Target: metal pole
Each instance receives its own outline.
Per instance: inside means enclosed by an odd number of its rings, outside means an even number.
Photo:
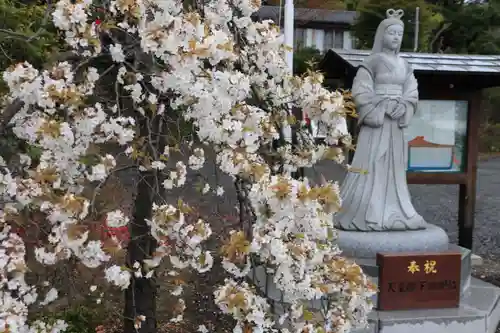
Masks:
[[[286,61],[291,73],[293,70],[293,58],[294,24],[294,7],[293,0],[285,0],[284,30],[284,34],[285,44],[288,49],[286,53]]]
[[[417,52],[418,48],[419,38],[419,16],[420,8],[418,7],[416,7],[415,17],[415,21],[414,38],[414,52]]]
[[[285,45],[288,49],[286,52],[286,62],[289,68],[290,74],[293,74],[293,57],[294,35],[294,7],[293,0],[285,0],[284,27],[284,41]],[[291,126],[284,126],[283,130],[283,134],[287,142],[292,142],[292,130]]]

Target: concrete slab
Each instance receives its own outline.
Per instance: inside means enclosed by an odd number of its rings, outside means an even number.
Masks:
[[[471,263],[473,267],[480,266],[483,264],[483,259],[479,255],[473,254],[471,256]]]
[[[414,322],[408,323],[402,322],[396,323],[381,327],[378,333],[413,333],[417,332],[434,333],[473,333],[471,332],[477,333],[484,332],[485,326],[483,319],[476,319],[469,321],[440,322],[424,321],[418,323]]]
[[[475,305],[476,304],[482,301],[486,303],[482,305],[486,307],[488,300],[488,296],[479,296],[475,296],[475,294],[486,294],[490,295],[491,301],[495,303],[490,307],[483,308],[486,312],[487,329],[486,333],[495,333],[496,329],[500,322],[500,288],[498,288],[489,283],[483,281],[476,278],[471,278],[471,289],[474,288],[475,292],[471,291],[471,297],[469,298],[476,297]],[[478,299],[480,297],[483,299]]]
[[[370,315],[370,323],[373,325],[369,327],[364,331],[360,329],[359,333],[413,333],[417,332],[432,333],[495,333],[496,329],[500,320],[500,288],[475,278],[470,278],[470,288],[462,295],[460,308],[399,311],[373,311]],[[375,328],[375,331],[369,330]]]
[[[370,323],[369,326],[363,329],[356,329],[351,331],[350,333],[378,333],[378,328],[376,324],[374,323]]]
[[[500,321],[500,311],[499,300],[497,300],[497,302],[493,308],[493,309],[487,316],[487,328],[486,332],[489,333],[493,333],[497,332],[497,326],[499,325]]]
[[[461,306],[465,307],[469,307],[471,309],[475,309],[485,313],[489,314],[493,311],[498,299],[500,295],[500,289],[496,289],[487,287],[481,287],[471,286],[467,292],[463,296],[461,300]]]

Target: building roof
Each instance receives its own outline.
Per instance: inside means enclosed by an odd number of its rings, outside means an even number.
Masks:
[[[415,71],[420,72],[439,72],[480,74],[481,73],[496,73],[500,74],[500,55],[467,55],[416,53],[410,53],[402,52],[400,55],[410,63]],[[336,55],[353,67],[356,68],[370,55],[371,51],[365,50],[349,50],[331,49],[326,55],[324,61],[329,61],[328,59]]]
[[[350,11],[305,8],[295,8],[295,21],[304,21],[316,23],[327,23],[348,24],[350,25],[354,23],[356,16],[356,12]],[[261,20],[270,19],[277,23],[279,21],[280,13],[280,6],[263,6],[254,14]],[[281,20],[283,20],[283,11],[282,13]]]

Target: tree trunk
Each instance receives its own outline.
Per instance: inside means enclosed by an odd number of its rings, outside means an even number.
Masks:
[[[150,257],[156,246],[156,242],[150,233],[150,229],[145,220],[152,218],[152,206],[155,196],[153,192],[156,176],[154,171],[149,171],[140,173],[134,207],[133,218],[130,224],[130,241],[128,246],[127,261],[127,265],[130,269],[135,262],[142,263],[144,259]],[[154,275],[151,279],[133,277],[130,286],[125,292],[124,329],[124,333],[155,333],[157,329],[156,316],[156,285]],[[141,327],[137,330],[134,325],[136,323],[135,319],[141,315],[145,316],[146,320],[140,323]]]

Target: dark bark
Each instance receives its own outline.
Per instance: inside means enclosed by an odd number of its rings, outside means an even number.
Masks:
[[[2,134],[3,135],[8,125],[12,119],[22,108],[24,104],[21,100],[17,99],[15,99],[12,103],[8,104],[0,114],[0,134]]]
[[[156,177],[155,173],[151,171],[141,173],[137,189],[132,222],[130,224],[130,231],[131,239],[128,246],[127,261],[127,266],[132,267],[135,262],[142,263],[144,259],[150,257],[156,246],[156,242],[150,233],[150,229],[145,220],[150,219],[152,215],[152,206],[155,194],[153,189]],[[155,333],[157,329],[156,316],[156,285],[154,277],[149,279],[143,278],[137,278],[134,276],[129,287],[125,292],[124,327],[124,333]],[[146,320],[141,323],[141,328],[137,330],[134,326],[135,318],[141,315],[145,316]]]
[[[136,261],[142,265],[144,259],[151,258],[156,248],[157,243],[150,233],[150,228],[145,220],[152,219],[152,207],[159,194],[158,181],[158,173],[154,170],[148,170],[150,171],[140,172],[137,185],[137,190],[135,198],[132,220],[129,224],[130,238],[127,255],[127,266],[135,271],[133,266]],[[157,329],[156,314],[156,297],[157,293],[155,276],[148,279],[146,278],[133,276],[130,286],[125,292],[124,325],[124,333],[156,333]],[[140,122],[140,137],[149,137],[151,128],[149,128],[150,120],[144,117]],[[138,316],[145,316],[146,320],[140,323],[141,327],[137,330],[134,325]],[[144,147],[150,156],[155,156],[154,147],[152,143]],[[158,131],[159,120],[151,120],[154,125],[152,131]]]
[[[153,202],[163,202],[165,191],[160,185],[165,177],[155,170],[140,172],[137,185],[132,220],[129,224],[130,238],[127,255],[127,266],[132,269],[135,262],[143,264],[144,260],[152,257],[157,246],[157,242],[152,236],[146,220],[152,219]],[[157,293],[156,278],[154,274],[150,279],[133,277],[130,285],[125,292],[124,325],[124,333],[157,333],[156,300]],[[162,133],[162,119],[159,115],[151,119],[145,118],[141,119],[139,125],[140,137],[150,140],[141,148],[146,150],[147,154],[155,160],[159,160],[158,151],[163,151],[165,142],[151,133]],[[140,323],[141,327],[136,330],[135,325],[137,316],[145,316],[146,320]],[[126,109],[132,110],[132,105],[125,103]]]

